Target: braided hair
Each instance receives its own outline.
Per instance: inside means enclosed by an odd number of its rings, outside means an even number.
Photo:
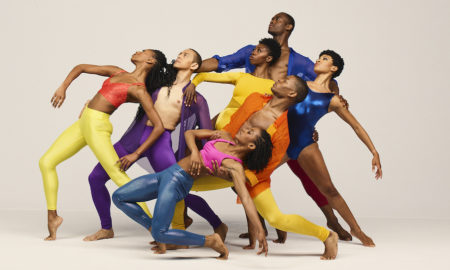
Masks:
[[[255,149],[250,152],[243,158],[243,162],[247,169],[253,170],[257,172],[257,173],[263,170],[268,164],[272,156],[272,152],[273,146],[271,141],[271,137],[266,130],[262,129],[260,131],[260,136],[258,136],[255,142]]]
[[[156,90],[161,87],[166,86],[171,86],[175,80],[176,76],[176,71],[172,65],[168,65],[166,57],[161,51],[157,50],[152,50],[154,53],[154,57],[157,61],[151,69],[147,76],[145,80],[145,85],[147,90],[150,95]],[[138,109],[136,114],[135,119],[138,120],[146,113],[143,108],[141,104]]]

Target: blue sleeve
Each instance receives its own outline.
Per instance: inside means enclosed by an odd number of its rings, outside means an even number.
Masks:
[[[216,71],[217,72],[229,71],[229,70],[238,68],[242,68],[244,67],[246,63],[246,58],[247,60],[250,56],[252,52],[255,47],[254,45],[248,45],[238,50],[238,51],[232,54],[221,57],[217,55],[215,55],[211,58],[214,58],[218,60],[218,67]]]
[[[292,75],[296,75],[302,78],[303,80],[308,81],[313,81],[316,77],[316,75],[314,71],[314,62],[312,61],[307,57],[295,52],[294,59],[294,65],[292,68]]]

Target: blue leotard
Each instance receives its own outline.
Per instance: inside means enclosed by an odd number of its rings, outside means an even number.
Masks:
[[[328,113],[329,104],[335,93],[321,93],[313,91],[309,89],[305,100],[290,107],[288,111],[288,120],[290,140],[290,144],[288,148],[287,153],[290,159],[297,159],[302,150],[314,142],[312,138],[314,130],[314,127],[321,117]]]

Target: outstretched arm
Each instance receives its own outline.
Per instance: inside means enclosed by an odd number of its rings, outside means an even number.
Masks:
[[[246,59],[250,56],[252,51],[255,46],[251,45],[248,45],[229,55],[223,56],[215,55],[211,58],[204,60],[199,68],[198,73],[205,72],[210,72],[215,71],[219,72],[228,71],[232,69],[244,67]],[[196,102],[196,97],[195,88],[197,84],[188,86],[184,94],[186,96],[185,103],[189,107],[193,101]]]
[[[369,136],[365,130],[352,114],[347,108],[344,103],[336,94],[332,99],[330,103],[330,110],[336,112],[338,116],[351,126],[361,141],[366,145],[369,150],[373,155],[372,164],[372,170],[374,171],[376,167],[375,179],[382,178],[382,172],[379,154],[378,153]]]
[[[229,159],[225,159],[222,163],[222,166],[229,170],[229,174],[231,177],[234,184],[234,187],[243,205],[245,212],[249,219],[250,224],[254,229],[256,233],[256,239],[258,239],[260,249],[257,254],[265,253],[267,256],[268,249],[267,242],[265,236],[265,232],[263,228],[257,213],[257,210],[249,193],[245,185],[245,175],[244,170],[241,164],[233,160]]]
[[[51,103],[53,107],[58,108],[62,105],[66,97],[66,91],[69,86],[80,74],[84,73],[95,74],[103,76],[110,76],[122,70],[116,66],[101,66],[85,64],[81,64],[74,67],[69,73],[66,78],[61,85],[55,92],[51,99]]]
[[[153,102],[145,87],[143,86],[136,86],[135,91],[131,90],[132,94],[139,102],[143,108],[148,118],[153,125],[153,129],[151,133],[143,143],[132,153],[123,157],[119,160],[121,164],[121,169],[125,170],[141,156],[148,148],[154,144],[164,131],[164,127],[159,115],[155,109]]]

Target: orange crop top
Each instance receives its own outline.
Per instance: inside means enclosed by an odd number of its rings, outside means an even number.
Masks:
[[[102,87],[98,92],[108,100],[113,106],[117,108],[126,101],[127,98],[128,88],[133,85],[144,85],[144,83],[120,83],[122,82],[111,83],[110,80],[112,77],[120,73],[127,72],[123,70],[114,74],[110,77],[104,81]]]

